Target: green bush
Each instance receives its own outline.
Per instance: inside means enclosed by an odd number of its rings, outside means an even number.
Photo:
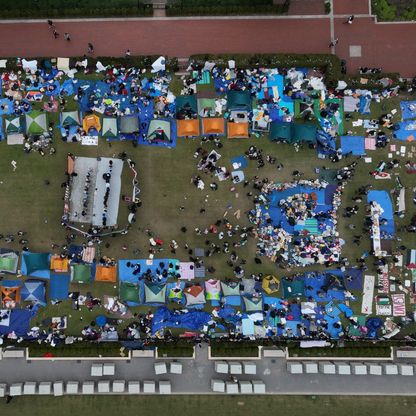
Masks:
[[[372,0],[372,13],[377,15],[378,19],[384,21],[391,21],[396,20],[397,16],[397,10],[396,6],[389,4],[387,0]]]
[[[369,357],[388,358],[391,356],[391,352],[390,347],[381,345],[374,345],[376,346],[359,347],[361,346],[352,347],[348,347],[340,348],[342,347],[332,348],[294,348],[296,347],[289,348],[289,356],[292,357],[362,357]]]
[[[101,356],[106,357],[120,357],[120,343],[97,343],[81,342],[68,345],[63,344],[53,347],[43,344],[31,343],[28,345],[29,349],[29,355],[32,357],[43,357],[46,353],[50,353],[55,357],[97,357]]]

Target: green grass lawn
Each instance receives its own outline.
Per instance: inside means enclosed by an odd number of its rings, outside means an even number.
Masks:
[[[266,416],[270,414],[300,416],[308,413],[317,416],[325,416],[329,413],[338,416],[348,416],[353,415],[368,416],[376,414],[403,416],[407,416],[416,410],[416,397],[389,397],[381,396],[373,397],[311,396],[218,396],[211,395],[201,396],[196,395],[178,396],[173,395],[168,397],[156,396],[97,396],[52,398],[39,396],[23,397],[16,397],[6,406],[4,399],[0,403],[0,413],[11,413],[23,416],[44,416],[55,415],[58,409],[61,416],[81,414],[87,409],[90,416],[121,414],[134,414],[138,412],[142,416],[151,416],[164,413],[168,407],[172,414],[210,416],[216,413],[231,416],[249,415]]]
[[[65,231],[60,224],[63,207],[63,190],[60,185],[65,179],[66,159],[68,151],[77,156],[116,156],[124,150],[137,164],[142,204],[137,213],[137,220],[127,236],[107,237],[103,242],[111,245],[107,248],[101,246],[100,253],[116,258],[144,258],[148,257],[149,241],[145,230],[149,229],[158,237],[165,241],[163,249],[156,257],[188,260],[189,254],[184,247],[187,243],[190,248],[205,247],[206,240],[221,243],[216,235],[196,235],[194,228],[204,229],[218,220],[226,217],[234,224],[249,225],[246,212],[253,207],[252,199],[246,196],[253,188],[236,185],[234,192],[230,181],[220,182],[215,178],[200,174],[206,185],[205,191],[198,190],[191,182],[191,176],[200,173],[196,167],[198,160],[193,157],[196,148],[200,146],[200,140],[178,139],[176,149],[143,146],[133,147],[130,142],[118,142],[108,143],[101,139],[98,147],[92,147],[63,143],[55,131],[54,145],[57,150],[55,155],[41,157],[38,153],[25,154],[20,146],[9,146],[4,142],[0,143],[1,164],[0,169],[0,234],[15,233],[19,230],[27,231],[30,250],[37,252],[51,251],[51,244],[65,244]],[[223,141],[219,165],[231,168],[230,159],[247,151],[250,145],[255,145],[284,164],[284,170],[278,171],[274,165],[268,164],[258,171],[256,162],[251,162],[244,171],[247,179],[252,179],[256,175],[277,182],[292,181],[292,170],[304,171],[306,178],[316,179],[315,168],[329,167],[338,168],[355,160],[351,157],[336,164],[316,158],[316,151],[306,147],[297,152],[289,145],[272,143],[266,137],[256,138]],[[387,161],[387,150],[369,151],[374,161],[369,165],[360,159],[354,179],[346,188],[343,195],[343,206],[351,205],[350,199],[361,185],[372,184],[375,189],[393,190],[396,175],[392,180],[376,181],[368,174],[381,159]],[[77,335],[83,327],[104,311],[100,308],[90,312],[83,306],[80,311],[72,311],[68,300],[58,305],[43,307],[32,323],[38,325],[45,317],[67,315],[70,319],[67,333]],[[340,216],[338,224],[340,235],[346,242],[342,255],[349,258],[352,265],[363,250],[370,250],[371,238],[365,238],[359,247],[352,244],[353,234],[360,234],[364,216],[363,203],[358,215],[350,219]],[[274,263],[263,257],[261,266],[254,263],[256,242],[252,237],[246,246],[238,249],[239,259],[244,259],[246,274],[262,272],[282,277],[298,270],[279,270]],[[94,296],[113,295],[118,293],[117,285],[105,283],[71,284],[71,289],[82,293],[91,292]],[[233,270],[226,264],[227,254],[205,258],[205,267],[212,266],[217,270],[212,276],[221,279],[233,276]],[[415,212],[411,199],[411,189],[414,185],[414,178],[399,168],[400,178],[408,190],[406,197],[408,214],[404,220],[396,219],[397,226],[407,223]],[[399,98],[374,105],[372,117],[376,117],[387,109],[398,106]],[[409,247],[416,246],[416,234],[405,234],[398,232],[397,246],[403,243]],[[126,167],[122,180],[122,194],[130,189],[131,175]],[[119,216],[120,225],[124,224],[127,216],[127,205],[121,202]],[[170,253],[168,245],[173,238],[180,245],[175,254]],[[360,300],[349,304],[355,312],[360,312],[361,304]],[[210,191],[209,184],[214,181],[220,185],[218,191]],[[133,312],[148,311],[149,307],[132,308]],[[358,226],[353,232],[348,227],[350,220]],[[17,171],[12,171],[11,160],[17,161]],[[56,113],[49,118],[57,124],[58,118]],[[175,91],[180,89],[180,83],[175,79]],[[9,246],[18,250],[20,245],[16,242]],[[215,147],[211,144],[204,144],[207,151]],[[346,130],[352,129],[351,122],[346,122]],[[241,215],[239,220],[233,214],[239,210]],[[185,225],[188,230],[184,234],[180,229]],[[362,134],[361,129],[355,129],[354,134]],[[84,241],[78,237],[75,243],[80,244]],[[373,264],[369,262],[370,271],[374,271]],[[205,208],[206,212],[201,215],[200,208]],[[140,250],[139,256],[132,253],[136,250]],[[127,252],[120,248],[127,244]],[[403,142],[395,142],[399,147]],[[227,241],[237,241],[235,237]]]

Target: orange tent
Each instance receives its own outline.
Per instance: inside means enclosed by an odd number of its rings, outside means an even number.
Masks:
[[[50,269],[56,272],[67,272],[69,267],[69,262],[67,258],[61,258],[61,257],[57,255],[53,255],[51,258]]]
[[[116,266],[105,266],[98,265],[96,268],[95,280],[97,281],[104,282],[112,282],[112,283],[116,282],[117,278]]]
[[[177,137],[195,137],[200,135],[200,132],[199,123],[198,119],[190,119],[186,120],[177,120]]]
[[[98,133],[101,129],[101,124],[100,119],[97,115],[93,114],[89,114],[84,117],[83,122],[83,130],[87,133],[87,135],[90,130],[91,129],[95,129]]]
[[[21,298],[20,291],[20,287],[6,287],[2,286],[1,289],[1,297],[2,303],[5,308],[13,308],[17,305],[16,304],[20,303]]]
[[[227,124],[228,138],[232,139],[235,138],[248,138],[249,136],[249,124],[247,123],[242,123],[228,122]]]
[[[222,118],[203,118],[202,121],[202,134],[213,134],[224,135],[225,133],[225,128],[224,119]]]

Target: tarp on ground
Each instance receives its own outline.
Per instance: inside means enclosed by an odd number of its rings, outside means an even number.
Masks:
[[[289,144],[294,143],[303,142],[312,143],[316,143],[316,134],[317,128],[315,124],[311,123],[303,123],[293,122],[291,123],[279,121],[272,121],[270,128],[270,139],[274,141],[283,141],[289,143]]]
[[[181,314],[176,314],[172,311],[165,307],[160,307],[155,311],[154,316],[152,322],[152,335],[153,335],[160,330],[166,328],[180,328],[187,329],[193,331],[201,330],[211,319],[211,315],[209,313],[201,311],[192,311],[187,313]]]
[[[221,136],[225,135],[225,126],[224,119],[219,117],[217,118],[203,118],[201,119],[202,131],[202,135],[221,135]]]
[[[185,120],[177,120],[177,136],[180,137],[196,137],[200,135],[199,120],[197,119],[189,119]]]
[[[104,117],[102,121],[102,125],[101,136],[106,138],[113,139],[118,137],[117,118],[113,117]]]
[[[405,120],[412,119],[416,119],[416,101],[401,101],[400,105],[402,113],[402,119]]]
[[[9,273],[14,274],[17,272],[18,262],[19,257],[17,253],[13,251],[7,251],[3,253],[0,253],[0,273]]]
[[[5,124],[5,132],[7,135],[12,134],[19,134],[24,132],[24,117],[11,114],[13,115],[6,115],[4,116]]]
[[[175,101],[176,111],[176,119],[183,119],[186,117],[192,117],[196,115],[198,110],[197,99],[196,95],[183,95],[181,96],[177,96]]]
[[[303,279],[292,280],[282,279],[281,282],[281,286],[282,294],[285,299],[304,296],[305,288],[304,289],[305,284]]]
[[[47,117],[45,112],[42,112],[35,110],[29,113],[25,114],[26,134],[31,135],[38,135],[42,134],[46,132],[48,127],[47,122]]]
[[[140,302],[140,286],[136,284],[127,282],[120,282],[119,291],[120,300],[123,302],[139,304]]]
[[[228,281],[230,282],[225,281],[221,281],[221,285],[222,291],[224,296],[239,296],[240,294],[240,283],[235,281]]]
[[[246,296],[243,296],[243,298],[246,312],[259,312],[263,310],[263,302],[261,297],[251,296]]]
[[[345,136],[341,136],[341,149],[343,154],[350,154],[358,156],[362,156],[366,154],[365,147],[365,138],[362,136],[352,136],[349,135]]]
[[[367,199],[369,204],[374,201],[380,205],[384,212],[380,216],[380,231],[386,233],[390,235],[394,234],[395,230],[394,215],[393,206],[388,192],[383,190],[370,190],[367,196]],[[382,224],[382,220],[386,220],[387,222],[386,224]],[[383,234],[381,237],[383,238]]]
[[[23,283],[21,290],[21,300],[24,301],[36,303],[45,306],[46,304],[46,293],[45,282],[40,280],[28,280]]]
[[[201,286],[197,285],[193,285],[185,288],[184,291],[186,298],[186,306],[192,306],[205,304],[206,302],[204,291],[204,290]]]
[[[119,132],[125,134],[129,134],[138,133],[139,131],[139,118],[137,114],[132,114],[128,115],[123,115],[119,117]]]
[[[65,111],[61,113],[61,122],[60,122],[63,127],[76,126],[80,126],[80,119],[78,111]]]
[[[1,313],[3,318],[0,322],[0,335],[5,335],[14,332],[18,336],[26,336],[29,330],[30,320],[35,316],[37,311],[36,306],[32,310],[24,309],[14,309],[10,311],[2,310]]]
[[[166,297],[166,284],[159,284],[150,282],[146,282],[144,285],[145,296],[144,301],[146,303],[165,303]]]
[[[248,122],[240,123],[231,122],[227,122],[227,136],[229,139],[240,138],[248,138],[249,136],[249,124]]]
[[[403,141],[412,142],[416,140],[416,120],[409,120],[402,122],[398,123],[398,130],[394,130],[394,137],[395,137],[399,140]]]
[[[48,253],[41,253],[23,252],[22,255],[22,267],[21,265],[23,275],[30,275],[38,277],[50,277],[50,259],[51,255]]]
[[[152,119],[149,124],[148,128],[147,139],[150,142],[172,142],[171,133],[172,135],[171,129],[171,125],[168,120],[160,119]]]
[[[244,111],[252,111],[252,100],[251,95],[249,91],[239,91],[231,90],[227,92],[227,109],[231,110]]]
[[[49,298],[53,300],[64,300],[68,299],[69,294],[70,274],[51,274],[49,288]]]
[[[70,271],[71,269],[71,280],[72,282],[81,283],[89,283],[92,279],[92,266],[89,264],[77,263],[73,263],[75,264],[71,264]]]

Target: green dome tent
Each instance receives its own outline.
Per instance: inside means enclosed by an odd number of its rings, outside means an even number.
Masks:
[[[89,283],[91,280],[91,265],[78,263],[74,263],[76,264],[71,264],[71,280],[72,282],[83,283]]]
[[[66,111],[61,113],[61,124],[63,127],[76,126],[80,126],[80,120],[79,116],[78,111]]]
[[[140,303],[140,290],[139,285],[133,283],[125,282],[121,282],[119,288],[119,295],[122,302]]]
[[[26,131],[27,135],[39,135],[45,133],[47,130],[47,118],[46,113],[35,110],[25,115]]]

